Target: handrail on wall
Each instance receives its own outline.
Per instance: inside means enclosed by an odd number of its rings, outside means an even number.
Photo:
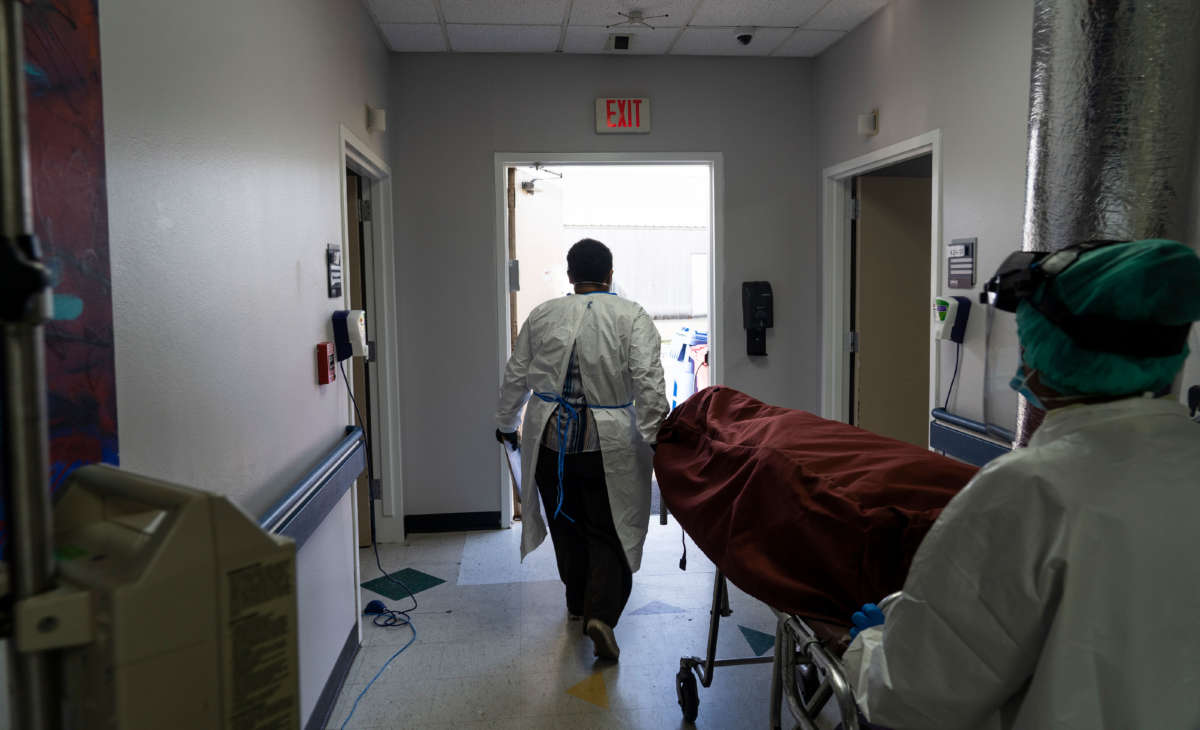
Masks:
[[[259,523],[262,528],[275,534],[287,534],[301,544],[324,518],[365,467],[365,442],[362,428],[355,426],[347,426],[345,436],[284,497],[260,517]],[[297,522],[307,524],[307,529],[296,530]]]
[[[1009,430],[993,424],[988,424],[951,413],[943,408],[935,408],[931,413],[933,418],[977,433],[993,437],[1009,443],[1014,441],[1015,435]]]

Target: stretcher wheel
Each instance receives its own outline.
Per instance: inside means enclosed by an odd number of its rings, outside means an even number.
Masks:
[[[679,704],[685,721],[691,723],[697,719],[699,700],[696,676],[689,669],[680,669],[676,677],[677,695]]]

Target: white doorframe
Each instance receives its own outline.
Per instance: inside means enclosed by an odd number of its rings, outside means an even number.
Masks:
[[[892,145],[823,170],[822,265],[823,300],[822,345],[822,417],[848,423],[850,400],[847,337],[849,322],[851,281],[850,260],[850,182],[856,176],[926,154],[932,154],[931,205],[931,235],[930,302],[941,293],[940,283],[943,271],[941,251],[941,133],[940,129]],[[929,347],[929,411],[935,407],[940,376],[937,342],[931,335]]]
[[[627,152],[593,153],[496,153],[494,157],[494,173],[496,208],[495,219],[496,290],[499,316],[497,388],[501,383],[511,344],[507,262],[508,258],[506,184],[506,168],[528,166],[537,163],[561,167],[573,165],[708,165],[710,170],[710,299],[709,314],[710,342],[721,343],[721,327],[724,308],[721,295],[724,285],[723,253],[724,249],[723,211],[724,189],[723,156],[720,152],[696,153],[657,153]],[[501,527],[511,527],[512,489],[504,458],[498,452],[497,457],[501,464]],[[718,349],[709,349],[712,384],[723,384],[723,362]]]
[[[367,185],[372,206],[372,217],[364,262],[370,274],[368,286],[374,293],[374,311],[367,312],[375,340],[375,361],[369,369],[372,373],[371,420],[374,426],[374,442],[370,445],[376,473],[382,479],[381,514],[377,516],[377,537],[380,542],[402,542],[404,538],[404,522],[399,385],[398,322],[394,239],[392,235],[391,173],[388,164],[343,124],[339,136],[339,186],[341,197],[343,261],[348,261],[349,238],[345,173],[348,168],[359,174]],[[349,423],[356,422],[353,405],[347,403]],[[344,306],[349,309],[349,287],[344,287]],[[354,523],[357,527],[357,499],[352,499],[356,511]]]

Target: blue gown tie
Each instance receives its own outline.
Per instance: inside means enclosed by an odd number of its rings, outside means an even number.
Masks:
[[[579,411],[569,403],[559,394],[539,392],[534,391],[534,396],[546,402],[558,404],[562,409],[556,409],[556,415],[558,426],[559,446],[557,462],[558,490],[557,506],[551,519],[561,516],[573,523],[574,519],[563,511],[564,493],[564,479],[567,431],[571,421],[578,421],[580,417]],[[623,405],[594,405],[588,404],[583,407],[595,410],[620,410],[632,406],[632,401]]]

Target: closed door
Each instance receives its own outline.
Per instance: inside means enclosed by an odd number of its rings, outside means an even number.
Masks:
[[[929,402],[930,274],[931,179],[925,178],[888,177],[861,177],[857,180],[859,207],[857,233],[856,330],[858,334],[858,352],[855,358],[855,424],[866,430],[924,447],[928,445]]]

